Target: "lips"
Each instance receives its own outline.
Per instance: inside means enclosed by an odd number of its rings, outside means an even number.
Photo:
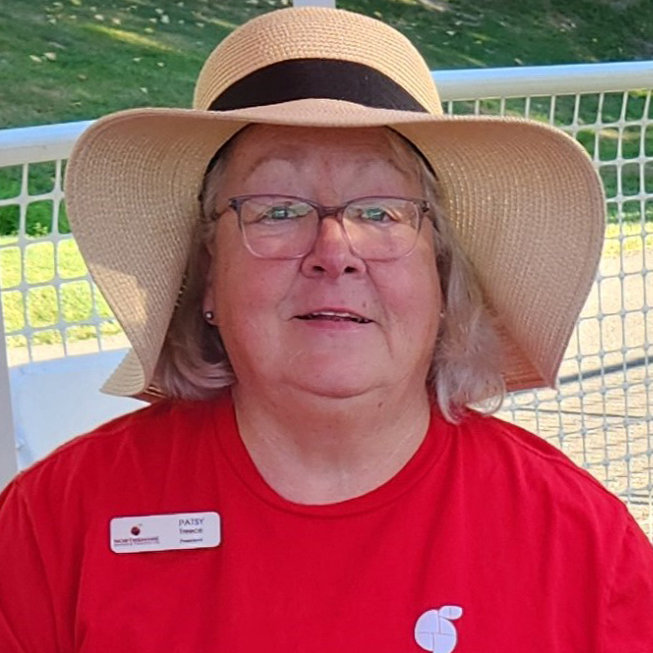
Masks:
[[[353,312],[347,311],[319,310],[295,316],[298,319],[309,321],[314,320],[318,320],[340,322],[352,322],[360,324],[367,324],[372,322],[372,320]]]

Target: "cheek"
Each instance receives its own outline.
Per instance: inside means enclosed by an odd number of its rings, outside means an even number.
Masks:
[[[435,308],[435,316],[439,314],[441,299],[441,289],[435,254],[431,240],[425,237],[418,244],[415,250],[402,260],[397,261],[398,265],[395,270],[388,275],[387,283],[392,285],[396,305],[405,305],[406,310],[410,309],[411,314],[424,316],[432,314]]]
[[[442,301],[440,283],[434,259],[427,254],[419,264],[406,269],[402,274],[400,279],[401,283],[393,284],[392,305],[395,318],[400,326],[399,332],[401,337],[404,341],[403,346],[410,349],[424,349],[429,350],[435,343],[439,327],[439,317],[442,306]]]
[[[214,295],[216,306],[216,316],[220,327],[224,335],[231,333],[237,335],[240,330],[247,329],[255,322],[252,318],[260,309],[261,284],[258,278],[251,275],[243,274],[243,270],[235,267],[221,265],[215,272]]]
[[[242,331],[251,335],[255,333],[269,337],[279,319],[292,277],[289,262],[275,262],[256,259],[246,252],[239,256],[232,255],[218,263],[214,270],[214,296],[216,305],[218,322],[223,329],[231,331],[234,338],[240,338]]]
[[[258,283],[257,275],[248,266],[248,253],[243,247],[237,226],[225,220],[219,223],[213,246],[213,257],[211,267],[211,277],[210,281],[217,320],[221,329],[230,329],[233,321],[251,313],[252,308],[251,304],[255,304],[255,294]]]
[[[422,334],[426,338],[435,337],[438,329],[441,306],[440,288],[438,283],[433,281],[432,277],[427,276],[412,280],[412,291],[406,294],[406,303],[405,310],[412,317],[411,322],[412,330]]]
[[[242,374],[249,366],[252,358],[256,359],[260,353],[257,348],[268,339],[260,317],[261,310],[257,303],[257,284],[253,283],[251,278],[244,282],[242,273],[233,273],[237,268],[222,267],[215,272],[214,294],[216,323],[228,356],[237,375]]]

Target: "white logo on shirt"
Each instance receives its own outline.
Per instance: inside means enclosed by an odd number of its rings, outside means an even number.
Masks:
[[[431,609],[424,612],[418,619],[415,626],[415,640],[421,648],[432,653],[452,653],[457,643],[457,634],[455,626],[450,622],[461,617],[464,611],[460,606],[447,605],[437,609]]]

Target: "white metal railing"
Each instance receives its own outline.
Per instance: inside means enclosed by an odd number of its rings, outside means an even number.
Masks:
[[[578,96],[641,89],[649,90],[653,85],[653,61],[620,62],[601,64],[576,64],[552,66],[537,66],[483,69],[444,70],[432,73],[444,103],[465,100],[501,99],[519,97],[527,98],[566,95]],[[91,124],[91,120],[51,125],[0,130],[0,167],[66,159],[80,133]]]
[[[502,415],[533,430],[555,444],[622,498],[648,533],[653,538],[653,416],[649,414],[652,380],[648,363],[652,353],[653,315],[649,302],[653,292],[653,166],[653,61],[644,62],[436,72],[435,77],[447,111],[454,113],[496,113],[520,115],[556,124],[585,144],[606,185],[610,220],[600,272],[563,362],[559,387],[555,390],[527,391],[510,395]],[[5,308],[11,308],[14,322],[19,305],[19,325],[8,325],[7,309],[4,315],[10,366],[29,364],[47,357],[66,357],[90,348],[100,351],[124,344],[84,269],[65,271],[61,260],[72,255],[73,238],[62,229],[61,184],[64,163],[77,137],[89,122],[0,131],[0,184],[7,170],[13,170],[15,192],[5,192],[0,185],[0,223],[3,209],[17,211],[17,236],[12,240],[0,239],[0,291]],[[52,202],[52,225],[47,234],[28,236],[28,209],[39,202]],[[71,287],[93,299],[93,312],[73,320],[66,310]],[[51,247],[50,273],[30,273],[30,247]],[[40,323],[33,306],[49,293],[55,306],[56,317],[47,324]],[[3,363],[0,357],[0,430],[10,423]],[[52,184],[46,188],[30,186],[32,177],[42,176],[38,165],[49,165]],[[19,259],[19,274],[5,270],[9,261]],[[8,438],[0,439],[0,458],[6,457]],[[75,330],[86,329],[81,338]]]
[[[487,69],[470,69],[434,72],[433,76],[444,99],[448,100],[571,95],[592,94],[637,89],[650,89],[653,84],[653,61],[640,61],[638,62],[620,62],[596,64],[575,64],[551,66],[538,66],[510,67]]]
[[[17,471],[17,460],[15,454],[16,445],[13,422],[13,414],[11,398],[9,372],[7,362],[6,350],[3,340],[0,340],[0,487],[3,487],[3,480],[13,477]],[[4,324],[2,308],[2,303],[0,300],[0,325]]]

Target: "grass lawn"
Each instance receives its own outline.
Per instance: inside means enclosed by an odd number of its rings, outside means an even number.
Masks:
[[[1,0],[0,9],[0,128],[95,118],[108,112],[138,106],[189,106],[196,76],[209,51],[232,29],[253,16],[291,3],[283,0]],[[381,18],[405,33],[420,49],[432,69],[509,66],[644,59],[653,57],[653,3],[649,0],[483,0],[338,0],[338,6]],[[43,330],[34,337],[37,343],[60,342],[58,326],[90,319],[92,288],[82,277],[87,273],[72,241],[58,242],[57,273],[64,281],[59,299],[49,284],[55,273],[54,244],[38,241],[54,229],[66,235],[68,227],[63,205],[54,227],[52,201],[30,203],[27,213],[27,234],[35,240],[27,246],[22,263],[19,248],[11,243],[19,228],[18,205],[0,207],[0,283],[7,334],[16,333],[26,325]],[[652,245],[653,234],[641,237],[639,201],[625,202],[620,219],[634,224],[610,225],[611,232],[627,235],[626,248]],[[618,131],[606,128],[597,139],[590,128],[577,136],[591,153],[598,147],[601,160],[608,161],[617,155]],[[626,196],[653,190],[653,167],[649,163],[642,176],[636,162],[622,168],[622,191]],[[630,159],[653,153],[653,128],[644,135],[634,126],[622,132],[622,155]],[[51,191],[55,176],[54,163],[30,165],[29,193],[34,194]],[[16,196],[20,191],[21,168],[1,168],[0,173],[0,199]],[[603,120],[617,120],[621,110],[621,94],[607,97],[600,113]],[[625,117],[641,117],[646,94],[633,91],[629,98]],[[558,98],[555,118],[561,125],[570,122],[573,109],[572,98]],[[586,97],[581,104],[581,119],[591,126],[599,110],[596,98]],[[600,170],[609,196],[617,190],[617,166],[607,165]],[[108,334],[117,330],[106,303],[100,302],[99,313]],[[531,115],[546,118],[549,112],[549,100],[534,101]],[[69,336],[81,339],[95,334],[93,326],[76,326]],[[508,102],[508,109],[518,115],[523,108],[523,101]],[[616,240],[607,240],[606,254],[617,252]],[[24,344],[24,336],[9,336],[10,345]],[[653,223],[653,203],[648,203],[645,218]],[[483,111],[496,112],[497,102],[486,102]],[[46,284],[24,292],[19,284]],[[616,208],[609,208],[611,222],[617,222]],[[471,109],[463,103],[455,109],[460,113]]]
[[[208,52],[233,28],[253,16],[289,4],[289,0],[1,0],[0,11],[0,65],[0,127],[19,126],[95,118],[107,112],[137,106],[189,106],[195,78]],[[650,0],[628,1],[590,0],[399,0],[338,0],[337,6],[382,18],[396,27],[414,41],[433,69],[506,66],[643,59],[653,57],[653,4]]]
[[[55,244],[51,242],[35,242],[25,247],[21,266],[21,250],[15,238],[1,237],[0,242],[0,285],[3,289],[2,304],[5,330],[9,346],[26,346],[25,336],[15,335],[27,326],[40,330],[33,336],[33,345],[60,344],[62,339],[58,328],[63,325],[68,339],[73,341],[95,336],[95,326],[80,324],[92,320],[93,289],[85,277],[87,270],[74,240],[66,239],[56,244],[57,251],[55,256]],[[113,335],[120,331],[105,300],[98,294],[96,298],[98,315],[103,321],[101,330],[104,335]],[[53,283],[55,273],[62,280],[59,298]],[[21,283],[36,285],[25,292],[20,288]]]

